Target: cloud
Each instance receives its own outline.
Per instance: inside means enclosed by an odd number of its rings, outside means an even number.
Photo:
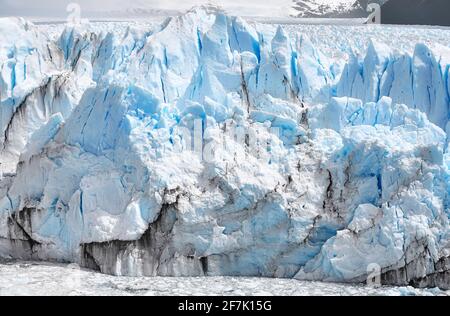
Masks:
[[[130,9],[157,9],[180,10],[186,10],[194,6],[212,2],[218,4],[231,13],[243,15],[282,16],[286,16],[292,4],[292,0],[274,0],[270,1],[252,0],[218,0],[214,1],[202,0],[171,0],[167,1],[159,0],[136,0],[129,4],[124,4],[124,0],[79,0],[75,1],[65,0],[41,0],[37,1],[29,0],[0,0],[0,16],[8,16],[12,15],[28,17],[33,16],[38,17],[66,17],[66,8],[69,3],[74,2],[79,4],[83,12],[96,13],[101,14],[102,12],[119,11],[126,12]]]

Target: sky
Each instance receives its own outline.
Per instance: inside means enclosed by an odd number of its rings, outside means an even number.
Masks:
[[[130,9],[164,9],[180,11],[187,10],[192,7],[210,2],[219,5],[229,12],[241,15],[270,16],[286,16],[293,0],[208,0],[135,0],[131,1],[123,0],[53,0],[0,0],[0,16],[44,17],[54,17],[65,18],[67,15],[66,8],[69,3],[74,2],[80,4],[81,12],[91,16],[94,13],[101,16],[102,13],[114,11],[125,12]]]

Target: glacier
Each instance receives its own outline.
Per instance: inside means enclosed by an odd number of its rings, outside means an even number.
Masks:
[[[379,266],[382,284],[450,288],[450,210],[448,202],[450,167],[448,150],[450,75],[450,47],[417,44],[413,53],[399,51],[372,39],[365,54],[351,52],[344,66],[323,54],[304,33],[292,34],[279,25],[259,27],[239,17],[234,17],[208,7],[198,7],[151,28],[129,27],[123,32],[93,30],[89,24],[67,26],[55,39],[30,22],[16,18],[0,18],[0,103],[1,107],[0,258],[71,262],[108,274],[124,276],[254,276],[358,283],[367,281],[373,265]]]

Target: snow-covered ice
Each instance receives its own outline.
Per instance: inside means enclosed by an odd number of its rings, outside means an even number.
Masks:
[[[370,267],[378,266],[383,284],[449,288],[450,283],[449,164],[448,145],[450,80],[449,29],[354,26],[317,26],[269,25],[226,15],[215,9],[202,7],[155,24],[94,23],[60,28],[13,18],[0,19],[0,70],[1,134],[0,161],[3,175],[0,185],[0,256],[11,259],[71,262],[109,274],[128,276],[238,276],[281,277],[339,282],[364,282],[371,272]]]

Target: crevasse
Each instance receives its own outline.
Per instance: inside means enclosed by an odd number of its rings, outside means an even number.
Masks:
[[[449,178],[446,129],[449,105],[449,68],[444,49],[437,52],[420,43],[412,56],[397,53],[373,40],[364,59],[352,55],[341,74],[316,50],[306,36],[291,37],[282,27],[262,32],[242,19],[206,8],[196,8],[181,16],[171,18],[152,31],[130,28],[123,34],[95,32],[87,25],[68,27],[55,42],[29,23],[19,19],[0,19],[0,59],[1,143],[0,160],[3,176],[0,182],[0,257],[73,262],[107,273],[119,275],[179,276],[226,275],[284,277],[345,282],[364,282],[373,263],[380,267],[383,283],[449,288],[450,243],[448,198]],[[22,69],[26,75],[18,77],[16,69]]]

